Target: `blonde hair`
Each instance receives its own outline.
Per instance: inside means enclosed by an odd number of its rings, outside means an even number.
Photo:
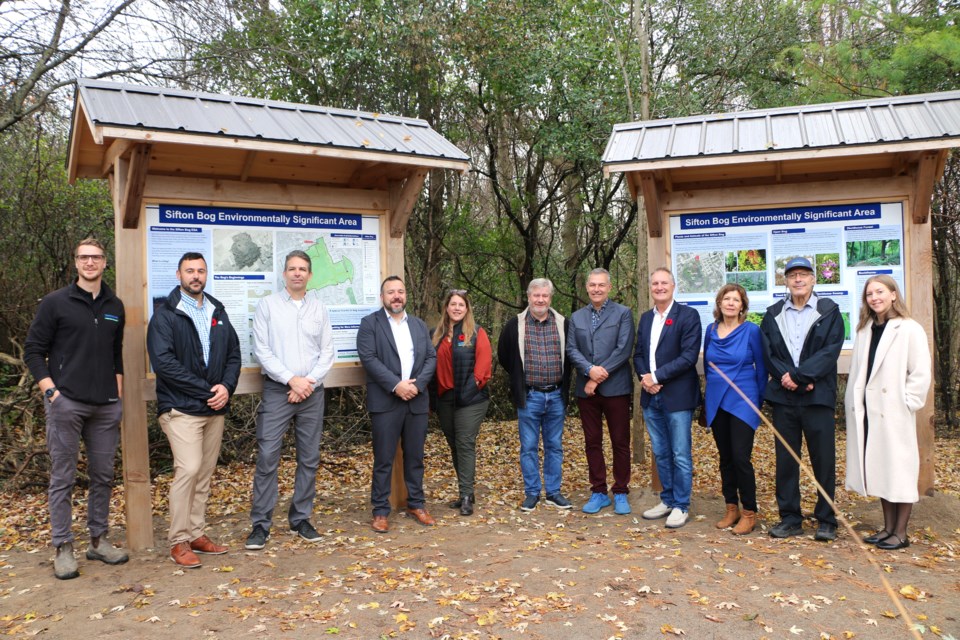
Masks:
[[[866,292],[871,283],[876,282],[881,284],[894,294],[895,298],[890,309],[887,313],[887,318],[896,317],[909,318],[910,314],[903,300],[902,295],[896,282],[891,276],[884,274],[880,274],[870,277],[865,283],[862,294],[861,305],[859,320],[856,330],[859,331],[865,327],[869,322],[877,320],[876,315],[867,303],[867,299]]]
[[[443,301],[441,314],[441,318],[433,332],[432,341],[435,348],[446,336],[451,335],[455,324],[447,313],[447,308],[451,300],[455,296],[460,297],[464,302],[466,306],[466,313],[462,321],[462,332],[465,337],[465,345],[469,346],[476,331],[476,326],[471,303],[465,290],[449,290]]]

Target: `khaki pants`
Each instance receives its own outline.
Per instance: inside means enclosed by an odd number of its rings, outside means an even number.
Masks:
[[[216,466],[220,450],[224,425],[224,416],[192,416],[172,409],[157,418],[169,441],[174,460],[174,476],[168,500],[170,512],[170,527],[168,539],[171,546],[183,542],[193,541],[204,534],[206,505],[210,490],[211,478]]]

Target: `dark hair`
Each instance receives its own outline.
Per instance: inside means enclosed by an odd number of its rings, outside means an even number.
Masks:
[[[403,279],[396,275],[390,275],[385,278],[382,282],[380,288],[380,292],[382,296],[383,290],[386,283],[392,281],[399,281],[403,284]]]
[[[178,272],[184,261],[202,260],[206,263],[204,256],[198,252],[185,252],[178,262]]]
[[[308,266],[308,272],[312,273],[312,261],[308,254],[301,250],[293,250],[286,255],[284,265],[284,271],[288,267],[289,261],[293,258],[299,258],[307,262]]]
[[[728,293],[733,291],[737,292],[741,300],[742,305],[739,315],[741,320],[745,317],[749,307],[749,300],[745,288],[738,284],[734,283],[728,283],[719,290],[716,296],[713,314],[715,321],[719,323],[723,317],[720,306],[724,296]]]

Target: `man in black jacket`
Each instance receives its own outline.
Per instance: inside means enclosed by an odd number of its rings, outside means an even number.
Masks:
[[[57,548],[53,571],[58,579],[76,578],[79,574],[73,553],[72,514],[71,506],[81,438],[86,445],[89,488],[87,521],[90,534],[90,545],[86,553],[87,559],[118,565],[128,560],[128,553],[107,542],[108,516],[122,408],[120,401],[122,383],[122,341],[125,317],[123,303],[102,280],[106,259],[103,245],[94,238],[80,241],[75,252],[78,277],[75,282],[44,297],[29,330],[24,351],[24,359],[45,398],[47,446],[51,461],[48,501],[52,532],[52,543]]]
[[[826,298],[818,298],[813,292],[815,273],[809,260],[797,256],[786,263],[784,273],[789,295],[767,309],[761,324],[765,363],[770,376],[764,398],[772,404],[775,427],[799,456],[803,437],[807,440],[810,461],[816,478],[832,501],[835,488],[835,414],[837,382],[837,361],[844,339],[844,322],[837,304]],[[770,535],[779,539],[803,534],[798,465],[778,439],[776,443],[776,494],[781,522],[770,529]],[[825,541],[835,540],[837,523],[834,512],[823,496],[819,496],[814,512],[819,524],[815,539]]]
[[[175,473],[168,499],[171,517],[169,536],[172,560],[183,568],[196,568],[202,566],[196,554],[224,554],[227,548],[212,541],[205,533],[205,513],[211,478],[219,455],[225,414],[238,382],[241,365],[239,340],[222,304],[204,291],[207,277],[206,261],[200,253],[188,252],[180,259],[177,274],[180,284],[155,311],[148,328],[147,345],[151,363],[157,378],[158,421],[169,441],[174,460]]]

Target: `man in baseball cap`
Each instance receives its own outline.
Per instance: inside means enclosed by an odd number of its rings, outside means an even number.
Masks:
[[[764,397],[773,407],[774,424],[790,447],[798,454],[801,450],[802,439],[806,439],[812,468],[816,478],[832,501],[835,488],[835,413],[837,389],[837,361],[844,339],[844,323],[838,305],[828,298],[820,298],[814,294],[815,272],[809,259],[798,255],[785,262],[784,273],[788,295],[767,309],[761,324],[765,363],[770,376]],[[799,478],[799,466],[779,440],[776,444],[776,495],[781,521],[770,529],[770,535],[777,539],[803,534]],[[837,524],[835,515],[827,500],[820,496],[813,512],[819,523],[815,540],[830,541],[835,539]]]

